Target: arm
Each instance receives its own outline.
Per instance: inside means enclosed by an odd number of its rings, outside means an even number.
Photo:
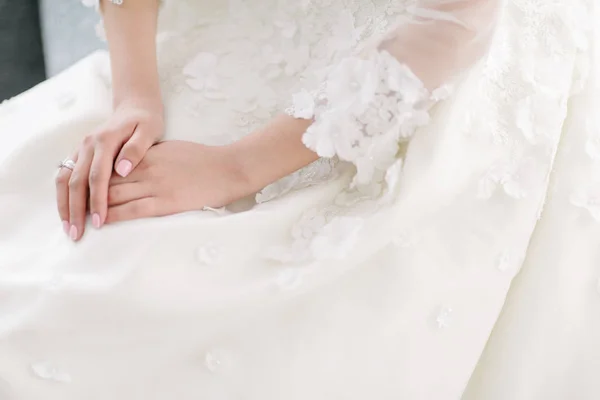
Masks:
[[[108,204],[108,185],[113,171],[122,176],[128,175],[140,162],[149,148],[163,136],[163,109],[160,92],[156,53],[156,42],[157,20],[159,0],[127,0],[118,5],[118,1],[98,0],[94,2],[102,11],[109,47],[113,80],[114,113],[105,123],[87,135],[79,148],[71,157],[75,164],[73,171],[63,168],[57,177],[57,201],[59,214],[65,231],[73,240],[79,240],[83,235],[86,223],[88,197],[93,227],[100,228],[106,220]]]
[[[412,10],[412,22],[395,27],[386,37],[358,57],[348,57],[332,67],[323,88],[313,93],[304,91],[294,96],[294,104],[289,115],[279,116],[264,128],[230,145],[211,147],[189,142],[164,142],[150,149],[140,168],[125,178],[115,177],[112,181],[108,222],[172,214],[210,207],[221,207],[260,190],[269,184],[322,157],[336,157],[356,165],[355,185],[365,185],[383,178],[399,166],[398,151],[401,143],[408,141],[418,128],[428,123],[430,107],[441,99],[443,92],[435,89],[452,82],[455,77],[475,64],[485,53],[491,39],[501,0],[422,0]]]
[[[119,106],[122,102],[134,99],[141,99],[161,104],[156,54],[156,37],[158,10],[159,5],[157,1],[139,0],[128,0],[120,6],[116,6],[107,1],[103,1],[102,7],[104,24],[110,51],[113,80],[113,95],[115,108]]]
[[[367,184],[377,171],[384,172],[395,163],[399,144],[409,139],[416,129],[428,122],[430,107],[440,99],[435,89],[450,82],[484,56],[492,37],[501,0],[423,0],[411,10],[413,18],[411,23],[399,25],[388,36],[360,58],[348,58],[332,68],[330,76],[318,100],[306,93],[298,95],[292,116],[282,116],[274,120],[270,125],[232,145],[231,150],[247,177],[248,192],[254,192],[315,160],[318,156],[327,157],[337,156],[341,159],[355,164],[357,168],[356,184]],[[371,125],[361,122],[372,118],[367,113],[377,111],[381,122]]]

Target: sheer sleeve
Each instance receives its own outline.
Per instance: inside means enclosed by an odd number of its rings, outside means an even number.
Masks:
[[[356,164],[355,184],[368,184],[377,173],[381,177],[396,161],[400,144],[410,138],[418,128],[428,123],[430,107],[447,96],[453,80],[479,60],[485,54],[491,40],[502,0],[421,0],[409,9],[410,19],[393,27],[390,32],[359,55],[344,59],[330,68],[327,79],[315,93],[304,91],[295,95],[289,114],[297,118],[313,119],[313,123],[303,136],[303,143],[322,157],[335,157]]]

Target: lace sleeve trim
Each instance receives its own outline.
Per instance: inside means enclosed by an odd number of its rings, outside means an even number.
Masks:
[[[88,7],[92,7],[96,9],[97,10],[99,10],[100,6],[100,1],[102,0],[81,0],[84,6]],[[125,0],[106,0],[113,4],[118,5],[122,5],[124,1]]]
[[[434,103],[447,95],[447,87],[430,92],[410,68],[400,62],[386,51],[374,51],[369,58],[350,57],[343,60],[329,71],[328,78],[318,91],[314,93],[303,91],[293,96],[293,106],[286,112],[296,118],[311,119],[315,121],[304,134],[303,141],[306,146],[322,157],[335,157],[353,163],[357,171],[352,184],[359,185],[367,185],[377,176],[384,176],[387,171],[397,160],[397,154],[401,143],[409,140],[417,129],[429,122],[429,110]]]
[[[100,1],[102,0],[81,0],[84,6],[88,7],[92,7],[96,9],[97,10],[99,10],[100,6]],[[124,0],[106,0],[113,4],[121,6],[124,2]],[[161,6],[164,0],[158,0]]]

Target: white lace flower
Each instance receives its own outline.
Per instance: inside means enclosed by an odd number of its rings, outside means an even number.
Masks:
[[[315,122],[308,129],[303,137],[303,143],[322,157],[330,157],[337,155],[340,159],[354,163],[357,168],[354,184],[368,184],[377,171],[386,171],[396,160],[399,142],[410,138],[417,128],[429,122],[428,108],[425,104],[430,97],[422,83],[406,66],[402,65],[387,52],[376,52],[369,59],[348,58],[343,60],[332,70],[323,90],[317,98],[314,116]]]
[[[71,383],[72,379],[69,373],[50,363],[46,362],[39,362],[31,364],[31,369],[33,374],[37,377],[44,380],[53,381],[59,383]]]
[[[334,259],[340,259],[345,257],[348,253],[357,243],[360,231],[365,221],[361,218],[345,217],[337,217],[323,227],[317,236],[313,238],[310,246],[310,250],[315,259],[321,260]]]
[[[221,90],[219,79],[217,74],[218,58],[217,56],[211,53],[207,53],[203,52],[198,54],[188,63],[183,67],[183,74],[188,78],[186,82],[193,89],[202,93],[208,98],[223,98],[224,96]]]
[[[81,2],[84,6],[92,8],[91,7],[98,9],[99,8],[100,0],[81,0]]]
[[[586,210],[592,217],[595,221],[600,222],[600,186],[597,185],[596,187],[591,187],[586,190],[582,189],[571,195],[570,200],[571,204],[579,208]]]
[[[525,158],[519,161],[510,161],[493,165],[483,178],[480,180],[477,197],[481,199],[490,199],[497,188],[502,188],[507,195],[515,199],[520,199],[525,198],[532,187],[535,180],[534,175],[536,163],[534,159]]]
[[[293,95],[292,103],[292,107],[287,110],[287,113],[295,118],[302,119],[312,119],[314,115],[315,109],[316,104],[313,96],[307,90],[303,90]]]
[[[271,45],[267,45],[262,48],[261,59],[264,60],[263,74],[266,79],[269,80],[275,79],[282,75],[283,71],[283,65],[285,58],[281,52],[275,50],[275,48]]]
[[[589,117],[586,121],[585,126],[585,130],[588,137],[585,146],[585,150],[587,155],[593,160],[600,160],[600,117],[595,115]]]
[[[284,71],[287,76],[293,76],[304,69],[308,63],[310,59],[310,47],[307,45],[301,45],[290,49],[286,52],[285,59],[285,66]]]
[[[286,39],[293,39],[298,31],[298,25],[295,20],[286,16],[282,16],[274,20],[273,25],[279,29],[282,36]]]

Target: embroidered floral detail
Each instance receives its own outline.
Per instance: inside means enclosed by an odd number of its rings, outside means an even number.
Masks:
[[[196,259],[200,264],[207,265],[213,265],[217,264],[220,260],[221,254],[221,248],[212,242],[210,242],[197,248],[196,253]]]
[[[303,272],[297,267],[288,267],[279,271],[276,276],[275,283],[280,290],[285,291],[289,291],[294,290],[301,286],[303,278]]]
[[[214,208],[205,206],[204,208],[203,206],[203,211],[213,212],[215,214],[219,216],[223,216],[229,214],[229,211],[224,207],[216,209]]]
[[[293,99],[298,102],[292,108],[292,115],[297,118],[307,118],[309,111],[314,110],[313,117],[315,121],[308,129],[303,138],[305,145],[323,157],[337,156],[356,165],[357,171],[354,184],[367,184],[373,180],[377,173],[382,174],[395,163],[400,142],[410,139],[417,128],[426,124],[429,120],[428,107],[425,102],[431,97],[420,80],[406,66],[402,65],[388,53],[376,51],[370,59],[346,58],[332,70],[323,88],[309,101],[305,92],[301,92]]]
[[[588,138],[585,145],[585,149],[586,153],[592,160],[596,161],[600,161],[600,117],[596,115],[588,117],[585,125],[587,136]]]
[[[52,364],[48,362],[39,362],[31,365],[31,369],[34,375],[39,378],[44,380],[53,381],[59,383],[71,383],[72,379],[69,373]]]
[[[348,210],[343,207],[333,205],[323,209],[313,209],[304,213],[302,217],[294,226],[292,230],[292,247],[276,247],[269,250],[266,255],[267,258],[285,263],[304,263],[315,259],[320,260],[342,259],[358,242],[358,235],[364,224],[363,218],[341,215]]]
[[[452,322],[452,317],[453,309],[450,307],[445,306],[441,307],[435,319],[436,324],[438,329],[444,329],[450,327],[450,326]]]
[[[508,251],[504,251],[499,257],[496,264],[496,268],[501,272],[505,272],[510,269],[514,266],[514,262],[513,258],[509,252]]]
[[[479,182],[478,198],[483,199],[487,199],[491,198],[495,191],[500,188],[509,196],[515,199],[521,199],[527,196],[529,190],[532,186],[534,180],[534,176],[536,163],[534,159],[523,159],[519,161],[511,161],[494,165]]]
[[[217,74],[217,68],[219,59],[216,55],[209,53],[198,53],[183,69],[183,73],[187,78],[187,83],[192,89],[201,93],[208,99],[221,99],[225,97],[221,89],[219,78]]]
[[[573,194],[570,198],[570,202],[575,206],[584,209],[589,212],[592,217],[597,221],[600,222],[600,192],[599,187],[595,187],[587,190],[581,190]]]
[[[256,195],[256,203],[263,203],[272,200],[277,197],[284,195],[292,191],[299,190],[325,182],[329,181],[337,175],[336,165],[336,161],[332,159],[319,159],[307,167],[303,168],[272,184],[266,187]]]
[[[208,371],[215,374],[220,373],[225,373],[229,371],[233,366],[233,361],[230,352],[224,349],[215,348],[209,351],[205,354],[204,361],[205,366]]]

